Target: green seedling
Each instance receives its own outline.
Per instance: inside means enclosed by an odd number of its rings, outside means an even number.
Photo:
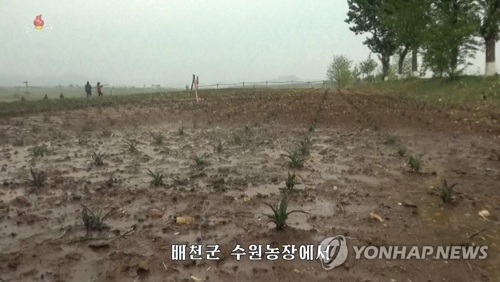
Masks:
[[[43,186],[46,179],[46,175],[45,172],[41,171],[34,171],[31,167],[30,170],[32,179],[31,182],[32,186],[39,188]]]
[[[205,153],[200,156],[196,155],[193,158],[194,162],[195,160],[196,165],[201,166],[205,165],[206,163],[205,157],[208,155]]]
[[[288,165],[289,164],[290,167],[295,168],[301,168],[303,165],[303,160],[298,150],[293,150],[295,151],[287,151],[288,155],[285,156],[289,159]]]
[[[42,157],[48,153],[48,146],[45,144],[38,144],[40,145],[35,145],[32,149],[33,155],[36,157]]]
[[[134,153],[138,152],[137,146],[138,144],[139,143],[135,140],[127,140],[129,141],[125,141],[125,144],[129,152]]]
[[[161,132],[159,132],[155,134],[153,133],[151,133],[151,135],[155,143],[155,144],[159,145],[163,144],[164,138],[164,134]]]
[[[393,135],[388,135],[390,136],[387,136],[385,141],[384,143],[388,145],[392,145],[396,143],[397,139],[397,136]]]
[[[85,137],[82,137],[78,138],[78,144],[81,145],[86,145],[88,142],[86,138]]]
[[[87,231],[87,235],[91,234],[93,230],[94,231],[101,231],[103,227],[105,219],[114,211],[114,209],[103,215],[103,211],[99,210],[95,212],[93,212],[85,206],[81,205],[83,206],[82,215],[82,220],[85,226]]]
[[[422,162],[419,156],[416,157],[412,155],[408,157],[408,165],[409,165],[413,172],[420,172],[422,163]]]
[[[223,151],[225,142],[222,142],[222,140],[219,140],[219,143],[215,147],[214,151],[218,153],[221,153]]]
[[[153,172],[149,169],[147,169],[148,173],[148,174],[151,178],[150,185],[151,186],[157,187],[163,185],[163,180],[165,176],[162,173],[158,172]]]
[[[101,152],[94,152],[92,156],[92,163],[96,166],[103,166],[104,164],[105,155],[100,153]]]
[[[448,185],[446,180],[443,181],[444,186],[442,187],[440,191],[440,195],[439,195],[443,202],[443,203],[448,204],[452,202],[454,193],[453,188],[457,185],[456,183],[449,186]]]
[[[112,134],[111,130],[107,129],[104,129],[103,131],[102,129],[101,136],[106,137],[110,137]]]
[[[181,136],[185,134],[184,129],[184,127],[181,127],[181,129],[180,127],[178,131],[179,135],[181,135]]]
[[[303,180],[301,176],[294,173],[290,174],[292,173],[288,172],[287,178],[285,181],[286,189],[289,191],[293,190],[293,189],[297,183],[298,185],[299,183],[297,180],[297,176],[301,178]]]
[[[240,136],[234,135],[234,144],[236,145],[240,145],[242,144],[242,140]]]
[[[273,206],[267,203],[264,203],[272,209],[273,213],[272,215],[266,215],[269,219],[269,220],[266,224],[266,225],[271,222],[275,224],[277,230],[282,230],[285,228],[287,219],[290,214],[295,213],[303,213],[308,214],[307,212],[300,210],[294,210],[289,212],[287,211],[288,207],[288,202],[287,195],[285,195],[279,203],[277,203]]]
[[[298,145],[298,149],[300,153],[304,156],[309,154],[311,145],[311,141],[310,141],[309,137],[306,136],[303,140],[299,141]]]
[[[315,132],[316,128],[317,127],[316,122],[313,122],[309,125],[308,130],[309,128],[309,132]]]

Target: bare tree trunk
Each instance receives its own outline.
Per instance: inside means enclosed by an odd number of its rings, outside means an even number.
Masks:
[[[418,67],[418,47],[413,47],[412,50],[412,76],[416,77],[419,76]]]
[[[485,38],[485,45],[486,49],[485,56],[486,57],[485,64],[485,75],[487,76],[491,76],[496,74],[497,73],[496,69],[495,54],[496,42],[494,37],[489,37],[491,38]]]
[[[452,50],[452,57],[450,63],[450,71],[449,76],[451,80],[455,79],[457,74],[458,60],[459,51],[459,47],[458,46],[454,46]]]
[[[383,54],[381,57],[382,69],[383,73],[382,80],[385,81],[388,79],[390,68],[390,56],[386,55]]]
[[[410,45],[408,44],[406,44],[404,48],[400,53],[399,55],[398,68],[398,78],[400,78],[404,75],[403,74],[404,61],[409,50]]]

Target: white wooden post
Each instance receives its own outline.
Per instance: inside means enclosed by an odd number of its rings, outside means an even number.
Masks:
[[[197,93],[198,89],[199,82],[199,78],[197,75],[195,83],[195,89],[196,99],[197,103],[199,103],[198,92]]]

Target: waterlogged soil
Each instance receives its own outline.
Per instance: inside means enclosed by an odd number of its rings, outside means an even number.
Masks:
[[[235,91],[234,95],[212,96],[201,101],[157,99],[138,104],[11,116],[0,119],[0,249],[0,281],[351,281],[499,281],[500,207],[500,127],[496,120],[479,119],[472,113],[451,109],[444,110],[410,104],[392,97],[363,95],[354,93],[310,89],[306,90],[255,90]],[[328,271],[323,269],[320,262],[300,260],[250,261],[246,255],[240,262],[230,253],[236,245],[263,244],[278,247],[284,245],[316,245],[324,239],[335,235],[346,235],[350,255],[343,265]],[[432,255],[419,259],[356,259],[353,246],[488,246],[488,258],[484,260],[437,259]],[[295,172],[299,183],[288,193],[289,209],[308,212],[290,214],[284,231],[276,231],[273,222],[266,225],[271,209],[264,204],[281,200],[288,172]],[[219,261],[201,260],[171,261],[172,244],[219,244]],[[83,205],[94,211],[112,212],[105,220],[102,230],[87,234],[82,219]],[[312,143],[301,168],[289,168],[286,150],[294,150],[306,135]],[[444,204],[438,195],[444,179],[455,184],[452,204]],[[147,169],[165,174],[162,186],[151,187]],[[44,185],[38,188],[32,186],[30,168],[47,176]],[[420,172],[413,172],[406,163],[409,155],[422,157]],[[46,155],[34,157],[32,149],[36,144],[47,144]],[[103,165],[96,166],[92,154],[99,152],[105,156]],[[150,133],[164,133],[162,144],[156,144]],[[196,164],[194,157],[204,155],[205,164]],[[125,142],[137,141],[135,153]],[[178,223],[178,217],[188,217],[187,225]],[[483,218],[478,213],[484,209],[490,213]],[[383,222],[371,217],[371,213],[379,214]]]

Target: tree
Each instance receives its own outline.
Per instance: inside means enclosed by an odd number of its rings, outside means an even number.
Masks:
[[[338,89],[345,87],[351,83],[355,78],[355,70],[353,70],[353,62],[343,55],[338,56],[334,56],[333,60],[329,67],[327,71],[327,78],[332,81],[336,85]]]
[[[356,81],[360,81],[361,77],[361,71],[360,66],[361,65],[357,64],[352,68],[351,73],[352,80]]]
[[[479,32],[481,36],[484,40],[485,48],[485,75],[488,76],[497,74],[496,67],[496,60],[495,55],[496,45],[496,41],[500,39],[500,0],[478,0],[478,4],[480,8],[481,23],[480,27]]]
[[[363,78],[367,78],[367,77],[371,76],[376,69],[378,65],[377,65],[376,61],[371,58],[371,53],[367,59],[367,60],[361,62],[359,65],[360,71],[362,75],[363,73]]]
[[[445,73],[452,79],[456,78],[469,64],[468,59],[473,59],[478,48],[478,43],[474,36],[479,27],[480,23],[478,15],[478,7],[476,3],[469,0],[432,0],[429,16],[433,19],[427,25],[425,29],[425,38],[423,39],[424,55],[424,62],[425,68],[431,69],[435,76],[442,77]]]
[[[407,56],[406,56],[404,60],[402,60],[401,59],[397,53],[395,56],[394,54],[394,62],[391,64],[389,78],[392,79],[399,78],[403,76],[407,77],[412,75],[412,58]],[[401,61],[403,62],[402,64]]]
[[[385,27],[380,21],[380,18],[385,16],[382,8],[384,0],[348,0],[349,10],[345,22],[349,24],[354,24],[350,28],[356,35],[361,34],[368,33],[372,36],[366,38],[363,44],[367,45],[372,52],[377,54],[382,64],[383,75],[382,78],[384,80],[388,77],[390,65],[390,58],[394,53],[398,46],[394,32]]]
[[[430,0],[414,0],[410,1],[406,0],[386,0],[383,4],[384,13],[382,15],[380,19],[381,23],[394,33],[399,47],[397,52],[398,54],[398,74],[403,76],[403,65],[408,53],[411,52],[412,58],[412,70],[415,74],[418,70],[418,62],[417,58],[418,54],[418,50],[422,43],[423,35],[424,35],[423,31],[426,25],[429,20],[428,16],[428,12],[430,4]]]

